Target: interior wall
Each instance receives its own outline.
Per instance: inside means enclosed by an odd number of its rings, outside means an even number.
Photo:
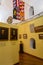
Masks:
[[[2,40],[2,41],[0,40],[0,65],[12,65],[15,64],[19,62],[19,45],[18,45],[18,40],[16,40],[15,41],[13,40],[11,41],[11,40],[5,40],[5,41]],[[18,27],[10,24],[0,23],[0,27],[5,27],[5,28],[9,28],[9,32],[10,32],[10,28],[17,28]],[[9,34],[8,36],[10,35],[10,33]],[[9,37],[8,37],[9,38]]]
[[[43,21],[42,23],[43,19],[43,16],[40,17],[35,19],[34,19],[25,23],[20,24],[18,25],[19,27],[19,34],[21,34],[21,39],[19,39],[19,45],[21,40],[22,41],[24,48],[24,52],[28,53],[29,54],[30,54],[43,59],[43,39],[39,39],[39,35],[38,37],[39,34],[43,34],[43,32],[35,33],[36,32],[31,33],[30,30],[30,25],[33,24],[34,24],[35,28],[37,26],[43,25]],[[30,38],[34,38],[36,43],[36,49],[31,48],[30,43]],[[27,39],[25,39],[23,38],[23,34],[27,34]]]

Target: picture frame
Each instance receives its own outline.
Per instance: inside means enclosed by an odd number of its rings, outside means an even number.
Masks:
[[[43,40],[43,34],[39,34],[39,39]]]
[[[33,33],[35,32],[34,28],[34,24],[30,24],[30,32]]]
[[[0,42],[2,40],[3,41],[8,40],[8,37],[9,33],[8,35],[9,30],[8,32],[9,29],[5,27],[0,27]]]
[[[10,40],[17,40],[18,38],[18,29],[12,28],[10,28]]]
[[[23,34],[23,38],[26,39],[27,39],[27,34]]]
[[[20,33],[19,35],[19,39],[21,39],[22,38]]]

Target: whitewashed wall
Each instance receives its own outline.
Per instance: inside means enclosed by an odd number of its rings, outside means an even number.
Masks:
[[[1,0],[0,3],[1,1],[0,10],[0,22],[7,23],[7,19],[9,16],[13,16],[13,1],[11,0]],[[13,23],[21,22],[19,20],[15,20],[14,18]]]
[[[1,0],[0,11],[0,22],[2,22],[7,23],[7,19],[9,16],[13,16],[13,1],[11,0]],[[29,7],[32,6],[34,7],[34,11],[35,15],[43,11],[43,0],[23,0],[25,3],[25,19],[29,19]],[[13,19],[13,23],[17,23],[21,21]]]
[[[34,7],[34,11],[36,15],[37,14],[43,11],[43,0],[29,0],[29,5],[33,6]]]
[[[34,14],[37,15],[38,13],[43,12],[43,0],[23,0],[27,5],[25,7],[25,19],[29,19],[29,7],[32,6],[34,7]],[[26,7],[27,6],[27,7]]]
[[[13,15],[12,9],[13,10],[12,0],[3,0],[1,1],[0,10],[0,22],[2,22],[6,23],[8,17]]]

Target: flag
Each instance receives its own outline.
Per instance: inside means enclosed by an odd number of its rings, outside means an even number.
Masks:
[[[24,3],[25,2],[21,1],[19,3],[20,15],[20,20],[24,20]]]
[[[16,0],[16,4],[18,8],[19,6],[19,0]]]
[[[17,19],[18,20],[24,20],[24,2],[19,0],[13,0],[13,18]]]
[[[16,9],[17,5],[16,4],[16,0],[13,0],[13,18],[16,19],[16,15],[17,11]]]

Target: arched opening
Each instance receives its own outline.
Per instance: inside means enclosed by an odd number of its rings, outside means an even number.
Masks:
[[[30,47],[34,49],[36,49],[36,46],[35,39],[31,38],[30,41]]]
[[[29,9],[29,15],[30,17],[34,15],[34,9],[32,5]]]

